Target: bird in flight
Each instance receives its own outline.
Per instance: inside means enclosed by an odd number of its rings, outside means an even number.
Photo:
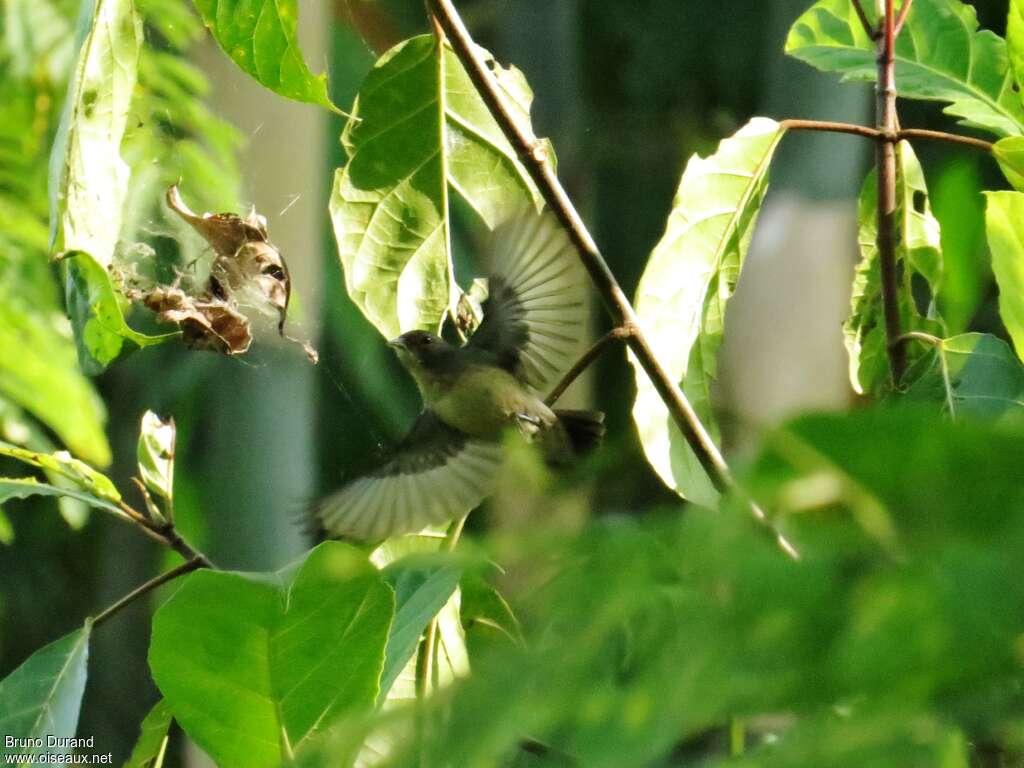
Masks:
[[[539,213],[531,207],[519,211],[493,230],[492,265],[482,319],[466,343],[458,346],[424,330],[411,330],[388,342],[417,384],[425,407],[409,432],[383,466],[353,480],[320,503],[317,514],[327,533],[370,542],[444,523],[465,516],[490,493],[502,462],[504,433],[512,427],[537,444],[550,464],[562,464],[596,444],[604,432],[602,412],[551,409],[544,401],[544,393],[573,363],[587,332],[586,274],[567,235],[550,211]]]

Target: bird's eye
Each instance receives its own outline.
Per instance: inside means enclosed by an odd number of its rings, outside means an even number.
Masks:
[[[426,336],[424,339],[424,344],[430,345],[434,343],[434,337],[430,336]]]

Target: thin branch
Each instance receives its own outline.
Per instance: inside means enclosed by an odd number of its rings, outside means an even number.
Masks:
[[[895,22],[894,35],[898,37],[907,19],[913,0],[903,0],[899,15]]]
[[[159,587],[181,576],[201,568],[209,567],[209,563],[203,558],[196,557],[170,570],[163,573],[141,585],[99,613],[93,620],[93,626],[98,626],[110,618],[131,603]]]
[[[840,133],[860,136],[869,139],[897,142],[903,140],[919,139],[941,141],[967,146],[991,153],[994,144],[982,139],[963,135],[924,129],[901,129],[890,135],[877,128],[842,122],[795,119],[780,120],[780,125],[787,130],[799,130]]]
[[[690,403],[657,358],[638,324],[634,309],[607,264],[552,167],[543,144],[534,137],[530,128],[514,117],[504,103],[494,75],[484,61],[451,0],[427,0],[430,11],[442,28],[465,70],[507,139],[513,147],[550,208],[566,230],[616,326],[632,328],[627,343],[652,383],[677,426],[716,489],[725,494],[737,487],[724,458]],[[751,504],[751,513],[765,525],[769,525],[763,512]]]
[[[894,342],[901,336],[899,300],[899,285],[896,260],[896,180],[897,170],[896,147],[892,141],[879,141],[876,149],[877,181],[877,241],[881,281],[881,288],[889,364],[892,387],[897,387],[902,379],[906,364],[905,346]],[[878,129],[886,135],[896,135],[897,129],[894,43],[895,35],[894,0],[885,0],[885,11],[882,36],[878,45],[878,74],[876,90],[876,116]]]
[[[596,341],[576,362],[552,390],[544,400],[547,405],[553,405],[564,393],[573,382],[601,355],[612,342],[626,339],[633,332],[631,328],[625,327],[616,327]]]
[[[832,132],[856,135],[876,140],[883,137],[883,133],[875,128],[855,124],[840,122],[794,119],[787,119],[780,122],[781,127],[790,130],[802,130]]]
[[[898,140],[909,139],[920,139],[944,141],[972,147],[991,153],[994,145],[982,139],[962,135],[924,129],[900,129],[895,136]]]
[[[877,39],[879,32],[871,23],[866,14],[860,0],[852,0],[852,4],[857,15],[867,35],[873,40]]]
[[[908,341],[913,340],[919,341],[934,347],[940,347],[944,344],[942,339],[934,335],[919,331],[910,331],[901,335],[894,343],[902,344]]]

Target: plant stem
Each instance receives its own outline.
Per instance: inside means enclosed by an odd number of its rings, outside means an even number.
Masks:
[[[898,36],[904,25],[909,13],[913,0],[903,0],[899,15],[895,22],[894,36]]]
[[[878,34],[878,30],[873,27],[866,14],[860,0],[852,0],[852,4],[857,15],[867,35],[873,40],[877,38]]]
[[[850,134],[879,141],[888,140],[886,133],[876,128],[851,123],[796,119],[780,120],[780,125],[788,130],[802,130]],[[897,130],[890,140],[896,141],[916,139],[934,140],[960,144],[991,153],[993,147],[992,143],[978,138],[933,130],[908,128]]]
[[[98,626],[110,618],[128,605],[157,588],[181,576],[198,569],[210,567],[205,558],[196,557],[144,583],[99,613],[93,620],[93,626]]]
[[[886,139],[878,142],[876,149],[877,181],[877,238],[883,307],[891,381],[893,388],[900,386],[906,363],[906,351],[904,345],[896,343],[901,335],[898,280],[896,258],[896,144],[894,140],[897,129],[894,44],[895,34],[894,0],[885,0],[883,32],[878,45],[878,74],[876,90],[876,110],[877,126]]]
[[[418,652],[415,676],[415,688],[416,698],[421,701],[426,697],[433,675],[433,664],[436,651],[436,641],[438,629],[438,620],[436,614],[428,624]],[[464,528],[468,514],[455,521],[446,536],[443,546],[443,550],[449,552],[454,550]]]
[[[596,341],[576,362],[552,390],[544,400],[547,405],[552,405],[563,395],[566,390],[605,350],[612,342],[628,338],[632,331],[629,327],[616,327]]]
[[[654,386],[672,418],[716,489],[724,494],[737,487],[725,460],[688,400],[660,363],[639,326],[635,311],[607,264],[552,167],[543,144],[534,137],[531,130],[511,114],[503,101],[495,77],[484,61],[451,0],[426,0],[432,16],[440,25],[473,84],[507,139],[513,147],[550,208],[567,232],[616,326],[630,328],[627,343]],[[787,554],[796,552],[792,546],[772,528],[763,511],[751,502],[749,511],[760,523],[768,528]]]

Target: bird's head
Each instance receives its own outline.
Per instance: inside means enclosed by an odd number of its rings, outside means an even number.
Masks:
[[[458,363],[460,349],[440,337],[427,331],[413,330],[389,341],[388,345],[395,349],[400,360],[404,366],[415,373],[419,371],[438,374],[453,372]]]

